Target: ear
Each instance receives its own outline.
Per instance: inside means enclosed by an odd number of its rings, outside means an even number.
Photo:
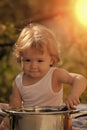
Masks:
[[[54,59],[55,58],[51,57],[50,64],[50,66],[53,66],[54,64]]]

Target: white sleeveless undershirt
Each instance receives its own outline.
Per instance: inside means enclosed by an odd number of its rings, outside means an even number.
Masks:
[[[52,75],[54,70],[58,68],[54,67],[51,67],[47,74],[39,81],[36,83],[32,85],[24,86],[23,87],[22,80],[23,72],[18,75],[15,80],[16,82],[17,88],[18,88],[22,98],[24,107],[35,106],[61,106],[63,103],[63,86],[62,89],[58,92],[53,92],[52,87]]]

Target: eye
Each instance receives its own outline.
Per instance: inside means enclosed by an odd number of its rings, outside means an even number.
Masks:
[[[40,60],[37,61],[39,62],[44,62],[44,61],[40,59]]]
[[[24,62],[30,62],[30,59],[23,59]]]

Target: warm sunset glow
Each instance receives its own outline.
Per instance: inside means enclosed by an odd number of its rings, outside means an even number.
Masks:
[[[87,0],[76,0],[75,11],[76,17],[80,22],[82,24],[87,26]]]

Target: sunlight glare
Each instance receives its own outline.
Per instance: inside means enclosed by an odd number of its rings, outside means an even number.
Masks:
[[[86,26],[87,26],[87,0],[78,0],[76,1],[75,10],[75,14],[77,19],[78,19],[80,23]]]

